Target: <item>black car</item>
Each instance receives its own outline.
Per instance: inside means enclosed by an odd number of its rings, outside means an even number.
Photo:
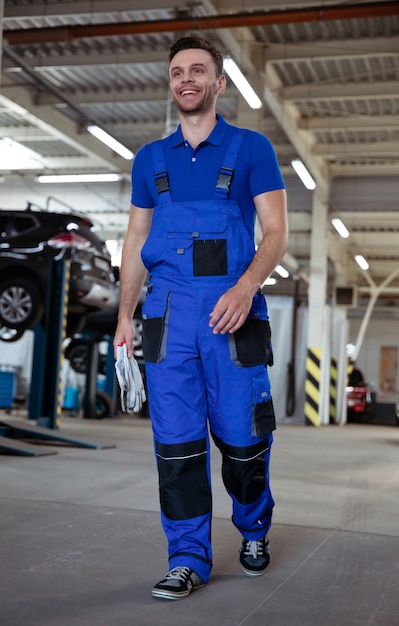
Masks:
[[[27,329],[33,328],[38,322],[44,319],[50,263],[51,259],[60,259],[67,255],[71,261],[67,333],[70,337],[84,325],[87,315],[95,311],[115,308],[118,298],[115,277],[109,252],[104,241],[96,234],[93,222],[85,216],[76,213],[54,212],[33,209],[30,204],[26,210],[0,210],[0,338],[8,341],[18,338]]]

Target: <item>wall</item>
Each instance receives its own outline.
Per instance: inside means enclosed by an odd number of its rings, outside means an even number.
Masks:
[[[357,364],[374,391],[379,392],[379,380],[380,352],[381,346],[395,346],[399,349],[399,336],[398,332],[399,326],[399,319],[371,319],[369,323],[363,343],[357,360]],[[350,319],[350,342],[355,342],[362,319]],[[399,372],[398,370],[397,391],[399,391]]]

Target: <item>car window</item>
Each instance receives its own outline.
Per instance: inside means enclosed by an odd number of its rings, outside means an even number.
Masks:
[[[36,222],[34,218],[30,216],[0,216],[0,235],[2,239],[4,239],[15,236],[20,235],[34,229],[36,225]]]

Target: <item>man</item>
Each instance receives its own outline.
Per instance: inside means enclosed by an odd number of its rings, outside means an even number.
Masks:
[[[120,311],[114,346],[125,342],[131,355],[134,332],[131,321],[144,279],[149,275],[147,297],[143,307],[143,346],[159,482],[162,524],[168,540],[170,572],[151,590],[154,597],[178,600],[209,581],[212,567],[211,527],[211,493],[208,428],[222,455],[222,477],[233,504],[232,521],[243,537],[239,557],[242,569],[249,577],[263,574],[270,560],[267,536],[274,504],[269,485],[269,457],[275,421],[267,368],[272,358],[266,302],[260,287],[286,251],[287,221],[284,185],[273,149],[264,135],[228,125],[216,112],[216,99],[226,88],[221,53],[201,37],[182,37],[171,47],[169,59],[170,92],[181,122],[175,133],[138,151],[132,169],[132,201],[128,228],[122,254]],[[264,235],[255,254],[253,225],[257,214]]]

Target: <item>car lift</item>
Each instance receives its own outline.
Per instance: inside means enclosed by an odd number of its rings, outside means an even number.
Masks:
[[[68,307],[70,260],[64,257],[51,260],[47,293],[47,302],[45,318],[45,329],[40,322],[34,327],[34,347],[29,404],[29,420],[36,420],[36,426],[28,424],[23,420],[0,420],[0,449],[17,454],[28,456],[40,456],[52,454],[58,454],[56,450],[41,446],[29,445],[33,441],[47,441],[64,443],[86,448],[98,449],[111,448],[116,446],[83,441],[55,433],[60,428],[61,406],[61,387],[63,355],[62,350],[62,343],[65,335],[66,319]]]

